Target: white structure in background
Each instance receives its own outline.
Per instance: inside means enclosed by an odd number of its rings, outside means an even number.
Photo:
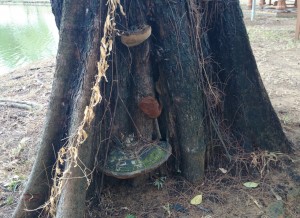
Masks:
[[[251,17],[251,21],[253,21],[255,17],[256,4],[256,0],[252,0],[252,8]]]

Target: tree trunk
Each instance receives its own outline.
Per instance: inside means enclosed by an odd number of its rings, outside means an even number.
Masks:
[[[97,35],[88,37],[88,33],[99,34],[99,29],[100,23],[98,19],[91,18],[97,15],[99,19],[99,5],[95,3],[93,8],[84,0],[75,2],[65,0],[63,5],[62,24],[60,27],[60,36],[59,47],[57,55],[56,67],[47,117],[37,157],[25,189],[13,216],[14,217],[37,217],[42,210],[32,211],[44,204],[48,199],[52,184],[53,166],[56,161],[57,152],[66,143],[66,139],[71,132],[70,127],[74,129],[76,124],[81,121],[82,108],[89,98],[89,93],[85,93],[86,89],[90,89],[96,69],[96,63],[98,58],[99,38]],[[90,11],[86,15],[86,11],[80,9],[89,7]],[[88,28],[85,22],[89,23]],[[57,20],[61,20],[58,16]]]
[[[272,106],[259,74],[254,56],[253,55],[245,26],[243,22],[242,12],[237,2],[226,5],[219,5],[219,12],[214,23],[212,23],[211,29],[208,33],[212,50],[214,60],[218,60],[219,66],[219,77],[224,85],[225,96],[224,101],[224,117],[227,122],[227,126],[230,126],[233,133],[243,146],[248,151],[258,148],[277,151],[288,152],[290,149],[290,144],[283,133],[280,122]]]
[[[175,169],[182,172],[185,177],[194,182],[200,181],[203,177],[204,171],[205,153],[206,149],[204,131],[204,103],[203,88],[200,84],[202,69],[199,63],[196,45],[193,35],[195,33],[192,24],[192,16],[201,16],[198,14],[188,14],[192,12],[185,9],[190,6],[184,1],[178,1],[176,4],[163,1],[153,1],[155,6],[153,11],[154,17],[153,25],[155,30],[153,34],[156,35],[157,43],[162,49],[162,58],[158,63],[158,81],[162,94],[161,98],[163,99],[167,124],[165,132],[169,133],[168,137],[174,149],[175,155],[177,158],[179,169]]]
[[[121,1],[127,16],[116,15],[116,29],[127,32],[147,23],[152,29],[152,36],[138,46],[128,47],[123,44],[119,36],[114,37],[114,49],[108,61],[110,66],[107,73],[107,82],[101,82],[102,103],[96,108],[94,122],[86,129],[89,138],[79,147],[78,158],[81,162],[77,167],[67,162],[62,170],[70,166],[70,173],[58,200],[56,213],[57,217],[84,217],[87,185],[86,175],[91,173],[95,168],[103,170],[111,150],[116,149],[126,149],[125,142],[132,140],[141,145],[163,141],[171,145],[173,156],[170,162],[172,170],[183,175],[187,179],[195,183],[202,180],[210,152],[216,144],[222,144],[222,150],[229,157],[235,154],[236,147],[227,147],[226,140],[223,128],[230,129],[230,137],[239,142],[234,145],[241,146],[247,151],[263,149],[287,152],[291,147],[282,130],[279,120],[276,115],[260,78],[244,24],[238,0],[225,2],[219,1],[181,0],[176,1],[160,0],[148,0]],[[56,69],[49,108],[38,155],[23,195],[13,217],[37,217],[41,210],[26,213],[25,209],[36,209],[47,201],[52,183],[53,168],[58,150],[66,144],[66,139],[75,133],[82,120],[85,108],[89,103],[92,87],[97,70],[96,65],[99,58],[99,47],[107,11],[106,1],[87,0],[51,0],[53,10],[60,33],[60,38]],[[101,185],[101,180],[93,179],[93,183]],[[147,108],[146,100],[152,103],[151,108]]]

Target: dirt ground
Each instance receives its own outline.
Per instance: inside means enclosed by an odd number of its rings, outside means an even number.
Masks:
[[[275,153],[257,153],[249,157],[258,171],[264,172],[262,177],[258,175],[246,176],[242,174],[233,178],[230,173],[224,173],[219,169],[209,172],[205,181],[197,186],[192,185],[180,178],[152,177],[144,187],[112,186],[104,188],[102,201],[98,206],[99,210],[93,210],[86,212],[92,217],[178,217],[182,218],[213,217],[265,217],[300,217],[300,71],[300,41],[295,41],[294,36],[296,17],[278,18],[274,10],[258,10],[254,21],[250,21],[250,11],[246,9],[245,0],[242,0],[246,24],[253,51],[255,55],[260,73],[273,105],[282,123],[284,130],[289,138],[294,143],[295,153],[289,156]],[[5,75],[0,75],[0,202],[0,217],[6,218],[11,216],[13,210],[16,206],[20,193],[25,185],[37,151],[37,146],[46,113],[47,105],[51,90],[51,83],[55,66],[54,59],[43,61],[15,71]],[[199,194],[203,195],[203,202],[197,206],[191,205],[190,201],[194,196]],[[247,181],[253,181],[260,184],[257,188],[247,188],[242,185]],[[240,169],[237,165],[243,165],[243,157],[237,161],[234,169],[226,169],[231,171]],[[271,163],[276,167],[268,168]]]

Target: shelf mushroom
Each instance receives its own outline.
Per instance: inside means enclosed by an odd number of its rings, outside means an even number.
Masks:
[[[147,25],[142,25],[142,26],[132,31],[128,31],[124,32],[121,36],[121,42],[128,47],[131,47],[139,45],[147,39],[148,39],[151,34],[152,30],[151,26]]]
[[[162,107],[159,103],[155,98],[151,96],[148,96],[141,99],[138,105],[141,110],[144,113],[149,117],[154,119],[159,117],[162,111]]]
[[[137,148],[143,148],[135,151],[117,148],[112,150],[108,155],[107,161],[105,165],[102,170],[106,175],[114,177],[120,179],[127,179],[136,177],[140,175],[145,174],[157,168],[167,161],[171,154],[172,150],[170,144],[164,141],[157,141],[149,143],[141,142],[137,146]]]
[[[158,139],[152,142],[148,142],[143,140],[135,140],[131,136],[130,140],[125,140],[123,143],[118,140],[118,146],[113,147],[109,153],[105,164],[101,169],[106,175],[115,177],[119,179],[127,179],[136,177],[140,175],[145,174],[157,168],[167,161],[170,156],[172,152],[172,148],[170,144],[166,141],[160,141],[161,138],[158,125],[157,117],[159,117],[162,111],[162,108],[158,101],[152,96],[148,96],[141,99],[138,105],[140,109],[149,117],[155,120],[156,127],[158,135],[159,135]]]

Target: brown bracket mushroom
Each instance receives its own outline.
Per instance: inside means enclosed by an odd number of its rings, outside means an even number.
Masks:
[[[140,44],[146,40],[151,34],[152,30],[151,26],[148,25],[144,25],[137,29],[138,30],[124,32],[121,36],[121,42],[128,47],[131,47],[136,46]]]
[[[155,98],[151,96],[147,96],[147,97],[142,98],[138,105],[141,110],[149,117],[154,119],[159,117],[162,111],[162,107],[159,103]]]
[[[142,98],[138,105],[141,110],[149,117],[153,119],[155,119],[155,126],[157,133],[158,139],[161,139],[161,135],[157,118],[159,117],[162,111],[162,107],[159,103],[155,98],[151,96],[147,96],[147,97]]]

